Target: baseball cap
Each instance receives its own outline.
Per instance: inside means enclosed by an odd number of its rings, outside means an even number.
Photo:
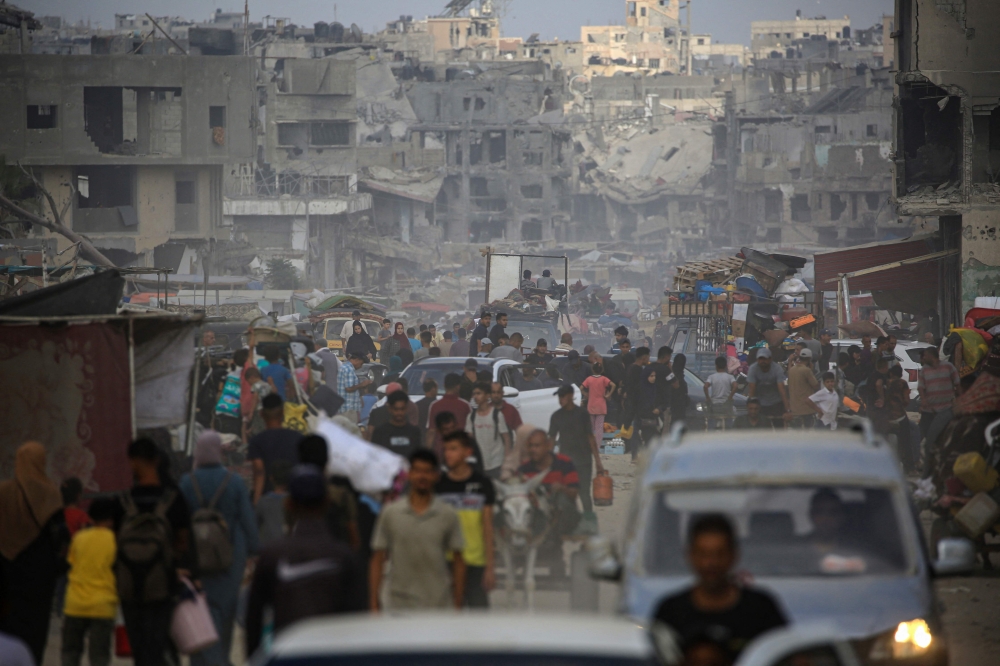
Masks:
[[[326,483],[319,469],[312,465],[300,464],[293,468],[288,485],[289,492],[293,500],[298,503],[309,506],[317,505],[325,499],[327,492]]]
[[[807,348],[800,350],[799,355],[799,359],[806,359],[811,360],[813,357],[812,351]]]
[[[763,347],[758,349],[757,353],[756,358],[760,359],[761,358],[772,358],[772,354],[771,350],[767,347]]]
[[[828,335],[832,336],[833,334],[832,330],[828,328],[824,328],[820,333],[820,335]]]

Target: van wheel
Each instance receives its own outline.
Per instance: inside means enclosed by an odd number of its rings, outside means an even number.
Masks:
[[[589,611],[598,611],[598,582],[589,575],[589,560],[587,554],[582,549],[572,553],[570,563],[571,567],[570,610]]]

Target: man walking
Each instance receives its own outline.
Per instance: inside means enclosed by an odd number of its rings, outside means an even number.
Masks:
[[[446,472],[436,484],[434,493],[458,512],[464,541],[463,557],[466,567],[465,606],[471,608],[489,608],[488,592],[495,586],[494,560],[495,556],[493,518],[494,506],[496,502],[493,482],[472,467],[469,461],[475,454],[474,443],[466,432],[458,431],[445,436],[443,444]]]
[[[305,618],[363,611],[365,607],[364,588],[364,574],[347,544],[334,538],[329,531],[325,520],[327,508],[327,484],[320,471],[311,465],[298,465],[290,477],[286,510],[293,523],[288,535],[263,547],[250,587],[246,618],[246,655],[253,655],[261,644],[265,622],[265,608],[272,607],[274,632]]]
[[[581,486],[579,494],[583,509],[583,514],[578,529],[582,533],[597,534],[597,517],[593,510],[591,491],[592,474],[595,467],[598,475],[605,473],[588,411],[574,403],[574,390],[572,386],[561,386],[557,391],[560,408],[551,415],[548,436],[558,447],[559,453],[569,457],[577,471]]]
[[[362,391],[373,382],[369,379],[360,380],[355,372],[364,365],[364,357],[359,354],[351,354],[349,358],[349,363],[343,365],[338,374],[338,381],[337,392],[344,399],[344,403],[339,412],[346,417],[353,423],[358,423],[362,408]]]
[[[506,312],[498,312],[496,315],[496,322],[490,331],[489,336],[490,340],[493,342],[494,349],[500,346],[500,337],[506,335],[505,330],[508,320],[508,316]]]
[[[470,405],[458,395],[462,384],[462,377],[454,373],[448,373],[444,379],[444,387],[445,393],[443,397],[431,405],[428,414],[426,444],[426,448],[439,452],[442,434],[436,427],[438,414],[447,412],[453,414],[456,421],[462,428],[467,421],[470,411]]]
[[[410,403],[409,397],[403,390],[397,390],[388,396],[387,400],[389,416],[389,422],[374,429],[370,441],[407,459],[416,451],[422,447],[421,429],[409,423],[407,414]]]
[[[477,356],[482,350],[480,347],[480,341],[489,337],[489,329],[492,317],[489,312],[483,312],[477,325],[472,334],[469,345],[469,356]]]
[[[925,449],[923,453],[926,474],[930,453],[936,445],[937,440],[951,419],[953,402],[960,390],[960,378],[957,370],[950,362],[940,360],[937,349],[933,347],[925,347],[921,353],[922,366],[918,373],[918,390],[920,398],[920,417],[919,426]]]
[[[784,428],[784,416],[789,410],[789,403],[786,388],[784,384],[785,376],[780,366],[773,362],[771,349],[763,347],[758,349],[755,362],[750,368],[748,374],[748,381],[747,398],[757,397],[760,403],[762,415],[770,420],[775,428]]]
[[[800,350],[797,361],[788,373],[788,394],[789,410],[787,418],[790,427],[800,429],[812,429],[815,424],[815,408],[809,400],[810,396],[817,392],[820,385],[813,372],[812,366],[813,352],[807,347]]]
[[[284,403],[278,395],[272,394],[263,398],[261,414],[266,429],[249,440],[247,456],[253,466],[253,487],[252,492],[254,505],[263,494],[272,490],[270,479],[278,462],[294,465],[297,460],[297,446],[302,437],[301,433],[284,427]]]
[[[466,425],[466,431],[477,441],[484,456],[483,464],[486,475],[493,479],[500,479],[504,460],[512,449],[511,432],[500,410],[494,408],[491,399],[491,385],[484,382],[476,382],[471,396],[475,407],[469,415]]]
[[[352,319],[343,325],[340,335],[342,341],[345,347],[348,340],[353,334],[353,328],[354,322],[359,322],[361,318],[361,312],[355,309],[352,313]]]
[[[467,331],[463,328],[458,328],[455,332],[455,339],[448,353],[448,356],[453,357],[465,357],[470,356],[470,346],[467,337]]]
[[[391,562],[388,584],[389,607],[394,610],[405,609],[444,609],[452,605],[457,609],[463,608],[465,600],[465,564],[462,553],[464,545],[459,517],[453,508],[434,495],[434,488],[440,477],[438,457],[432,452],[423,448],[410,456],[409,491],[407,495],[384,507],[379,516],[372,539],[372,555],[369,578],[369,607],[374,612],[381,610],[380,593],[386,560]],[[447,564],[450,556],[451,562],[450,580]]]

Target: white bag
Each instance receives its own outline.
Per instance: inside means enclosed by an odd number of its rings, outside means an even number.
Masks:
[[[220,640],[204,593],[198,592],[186,578],[182,578],[181,582],[186,586],[194,598],[188,598],[186,594],[175,608],[172,619],[171,628],[171,637],[180,653],[186,655],[196,654]]]
[[[327,442],[329,454],[328,473],[349,477],[353,487],[359,492],[373,495],[389,489],[398,473],[406,468],[406,463],[401,456],[353,435],[329,419],[318,419],[314,433],[323,437]]]

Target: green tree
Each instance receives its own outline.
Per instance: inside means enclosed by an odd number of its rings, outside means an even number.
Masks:
[[[265,281],[268,288],[273,289],[299,289],[300,283],[298,272],[288,259],[280,258],[275,258],[267,260],[267,267],[265,273]]]

